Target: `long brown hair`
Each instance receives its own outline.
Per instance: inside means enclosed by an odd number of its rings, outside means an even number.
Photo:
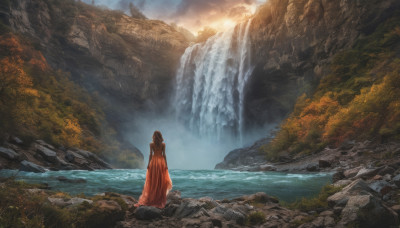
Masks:
[[[162,143],[164,140],[160,131],[156,130],[155,132],[154,130],[153,137],[153,141],[156,147],[159,148],[161,147]]]

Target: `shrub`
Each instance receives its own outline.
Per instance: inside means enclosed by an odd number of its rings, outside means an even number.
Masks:
[[[251,225],[252,226],[261,224],[265,223],[266,219],[265,218],[265,214],[261,211],[257,211],[255,212],[251,212],[247,217],[246,221],[247,225]]]
[[[339,187],[334,187],[333,185],[327,184],[329,185],[324,186],[321,191],[316,197],[308,199],[309,198],[302,198],[302,199],[290,204],[286,204],[288,207],[294,209],[298,209],[305,212],[313,210],[321,211],[328,208],[328,205],[327,198],[332,195],[338,192],[343,188]]]

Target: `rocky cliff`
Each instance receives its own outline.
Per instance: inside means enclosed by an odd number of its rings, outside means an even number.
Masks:
[[[310,93],[317,86],[320,79],[330,72],[329,64],[336,53],[351,47],[357,39],[373,32],[378,25],[400,8],[400,2],[394,0],[382,1],[350,1],[302,0],[298,1],[290,0],[271,0],[260,8],[254,17],[251,28],[252,51],[253,55],[252,61],[256,66],[247,88],[245,113],[248,127],[252,127],[282,120],[292,109],[297,97],[305,92]]]
[[[324,89],[320,89],[322,94],[330,90],[342,94],[347,94],[346,103],[355,97],[364,87],[372,84],[354,85],[351,78],[360,74],[363,78],[356,80],[361,80],[373,82],[376,78],[373,73],[369,74],[368,71],[375,72],[390,68],[389,64],[396,56],[382,55],[381,63],[371,62],[372,55],[380,52],[385,53],[389,45],[393,51],[396,45],[395,41],[388,43],[383,38],[385,33],[376,28],[385,24],[395,24],[396,20],[386,21],[395,16],[400,8],[400,3],[396,1],[337,1],[303,0],[301,1],[270,1],[259,9],[253,20],[250,34],[252,42],[252,61],[255,65],[255,69],[247,86],[247,90],[245,106],[246,126],[252,128],[275,122],[279,122],[292,111],[297,98],[304,92],[308,95],[303,97],[313,99],[313,94],[321,87],[319,82],[327,77],[335,78],[343,81],[337,88],[326,83]],[[296,122],[297,115],[291,123],[303,126],[297,133],[292,133],[293,127],[285,130],[290,133],[285,134],[284,130],[277,132],[286,140],[281,140],[279,146],[276,142],[274,150],[278,154],[279,160],[287,160],[289,153],[310,153],[319,148],[323,149],[326,142],[320,139],[320,130],[325,124],[307,125],[303,119]],[[215,167],[219,168],[228,169],[244,167],[251,165],[247,156],[254,158],[255,151],[262,153],[263,149],[256,143],[251,147],[233,151],[226,156],[224,161]],[[351,50],[366,58],[358,62],[353,58],[362,58],[353,56],[346,60],[333,63],[334,58],[340,53]],[[299,131],[308,132],[309,136],[304,136],[304,143],[296,147],[290,144],[290,140],[295,141]],[[335,110],[342,106],[347,107],[344,101],[344,95],[332,95],[340,105]],[[308,117],[313,121],[324,114],[318,111]],[[256,155],[259,161],[253,163],[266,163],[266,152],[263,156]],[[297,113],[302,107],[299,102]],[[310,126],[318,126],[312,131]],[[355,66],[361,73],[355,72]],[[376,70],[369,67],[375,65]],[[372,50],[379,50],[369,54]],[[345,64],[352,64],[352,68]],[[336,67],[335,73],[331,71]],[[392,31],[386,31],[389,35]],[[354,49],[358,41],[358,47]]]
[[[169,95],[171,85],[180,56],[188,45],[185,36],[172,27],[161,21],[153,20],[132,18],[120,12],[103,9],[70,0],[57,1],[51,0],[32,1],[28,0],[17,0],[3,6],[0,14],[5,24],[9,25],[13,31],[22,33],[30,38],[42,52],[53,68],[71,72],[73,80],[93,93],[99,94],[107,101],[109,106],[108,113],[115,121],[119,121],[126,112],[131,112],[137,108],[157,104],[163,104],[162,100]],[[115,108],[125,108],[126,111],[115,112]]]
[[[0,6],[0,33],[5,34],[1,44],[8,48],[15,44],[7,40],[16,41],[15,45],[25,47],[20,50],[26,73],[33,82],[33,86],[40,93],[35,99],[47,98],[54,101],[51,105],[46,101],[44,105],[35,106],[32,117],[37,122],[35,126],[28,126],[26,131],[3,129],[0,135],[9,134],[25,137],[25,133],[34,139],[40,139],[45,134],[50,133],[44,138],[54,144],[52,135],[59,135],[68,118],[73,118],[68,113],[72,111],[79,124],[77,139],[85,138],[83,148],[98,153],[108,161],[119,167],[118,162],[113,162],[120,154],[131,166],[138,167],[143,162],[143,156],[138,149],[126,142],[121,130],[126,122],[132,119],[137,110],[164,108],[171,91],[177,65],[181,56],[189,42],[182,33],[175,28],[161,21],[130,17],[120,12],[96,7],[72,0],[34,0],[18,0],[16,1],[1,1]],[[43,62],[46,70],[31,71],[31,67],[37,63],[30,60],[29,53],[37,53],[45,57],[38,62]],[[1,57],[15,59],[15,55],[9,50],[2,50]],[[52,111],[45,110],[47,114],[36,114],[52,106]],[[64,91],[76,91],[74,98]],[[74,101],[86,103],[78,107]],[[134,157],[130,160],[125,157],[127,153]],[[58,75],[56,81],[48,75]],[[48,126],[48,122],[55,125],[52,129]],[[36,127],[40,132],[32,135]],[[9,123],[9,129],[17,129]],[[61,141],[56,143],[68,147]],[[90,150],[91,145],[97,145]],[[21,106],[24,111],[28,108]],[[36,120],[42,118],[43,122]],[[57,116],[57,122],[53,116]],[[12,115],[9,110],[11,120]]]

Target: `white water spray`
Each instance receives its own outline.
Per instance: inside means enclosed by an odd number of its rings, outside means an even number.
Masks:
[[[218,140],[224,139],[224,136],[232,137],[239,139],[241,145],[243,138],[243,130],[244,122],[243,117],[244,95],[246,83],[253,70],[251,62],[249,31],[251,20],[248,20],[224,32],[219,33],[209,39],[204,43],[194,45],[186,49],[185,53],[181,58],[180,66],[177,73],[176,95],[175,102],[177,113],[177,117],[194,132],[198,133],[200,136]]]

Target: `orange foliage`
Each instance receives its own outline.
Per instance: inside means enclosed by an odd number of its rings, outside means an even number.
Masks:
[[[23,53],[23,49],[20,43],[15,36],[8,36],[4,35],[6,36],[1,36],[0,43],[0,48],[3,50],[8,52],[8,55],[13,56],[19,56]]]

